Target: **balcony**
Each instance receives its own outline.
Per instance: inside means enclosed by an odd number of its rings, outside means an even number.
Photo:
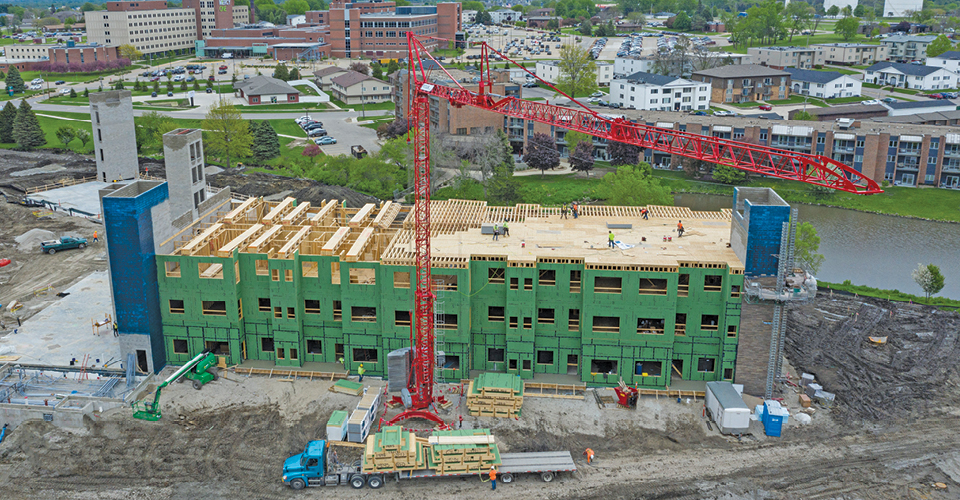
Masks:
[[[853,153],[855,150],[854,146],[839,146],[835,145],[833,148],[834,153],[835,152],[842,152]]]
[[[941,172],[946,173],[960,173],[960,165],[954,164],[944,164],[943,168],[942,166]]]
[[[897,163],[897,169],[900,170],[915,171],[919,170],[919,163],[909,163],[906,162],[902,163]]]
[[[960,158],[960,149],[945,149],[944,152],[944,156],[947,157],[956,157]]]
[[[921,150],[918,148],[901,148],[899,149],[898,150],[898,154],[901,155],[907,155],[916,156],[920,155]]]

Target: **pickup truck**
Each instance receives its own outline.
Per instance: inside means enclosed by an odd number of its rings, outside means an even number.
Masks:
[[[363,472],[362,459],[350,465],[331,461],[326,441],[322,440],[315,440],[307,443],[303,452],[287,458],[283,463],[282,481],[296,491],[309,486],[339,486],[349,485],[356,490],[368,486],[374,490],[384,486],[385,478],[383,473]],[[536,474],[545,482],[552,482],[558,472],[574,472],[577,468],[569,451],[547,452],[501,453],[502,464],[498,466],[499,480],[503,483],[512,483],[519,474]],[[398,479],[415,479],[433,477],[477,476],[475,472],[439,474],[431,469],[418,470],[389,473]]]
[[[53,255],[58,251],[76,248],[82,249],[86,247],[87,239],[64,236],[59,239],[46,241],[41,242],[41,252]]]

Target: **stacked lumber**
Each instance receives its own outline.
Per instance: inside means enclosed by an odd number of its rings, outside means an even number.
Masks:
[[[471,416],[515,418],[520,416],[523,399],[524,386],[522,381],[517,375],[496,373],[482,373],[468,385],[467,405]]]
[[[411,471],[424,468],[427,439],[419,438],[413,433],[405,430],[399,426],[389,426],[368,437],[363,458],[363,471],[370,473],[380,473],[400,471]]]
[[[427,454],[427,468],[435,470],[439,474],[471,474],[488,472],[491,466],[501,464],[501,459],[498,447],[488,429],[467,429],[463,430],[437,431],[428,439]]]
[[[363,393],[363,384],[344,379],[339,380],[328,389],[331,391],[358,396]]]

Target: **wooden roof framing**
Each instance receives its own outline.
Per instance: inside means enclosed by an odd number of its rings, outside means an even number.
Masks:
[[[250,253],[260,253],[261,248],[280,233],[283,228],[281,225],[272,225],[247,247],[247,251]]]
[[[241,234],[217,250],[217,256],[226,258],[231,256],[234,250],[242,247],[243,243],[254,237],[259,236],[264,231],[267,226],[258,223],[249,228]]]
[[[348,221],[348,226],[353,227],[363,227],[369,225],[370,221],[369,219],[370,213],[375,209],[376,205],[372,203],[367,203]]]
[[[330,200],[325,202],[320,210],[309,219],[310,224],[316,226],[334,226],[334,211],[338,204],[337,200]]]
[[[192,255],[197,250],[204,247],[206,243],[213,239],[216,234],[224,228],[224,224],[220,223],[215,223],[205,230],[199,235],[192,240],[183,247],[181,249],[182,254]]]
[[[280,257],[284,258],[291,254],[299,247],[301,243],[313,229],[311,226],[303,226],[294,236],[289,239],[283,247],[279,250]]]
[[[238,218],[246,215],[248,211],[259,206],[263,202],[258,198],[249,198],[240,204],[240,205],[229,212],[223,217],[223,222],[228,223],[236,223]]]
[[[346,261],[360,261],[366,248],[370,243],[374,236],[375,229],[371,227],[368,227],[363,229],[360,235],[348,251],[346,255]]]
[[[395,203],[391,201],[387,201],[381,208],[381,209],[372,223],[381,229],[388,229],[392,224],[400,212],[401,206],[399,203]]]
[[[296,200],[290,197],[288,197],[270,210],[268,214],[262,218],[261,222],[267,224],[274,224],[274,221],[291,211]]]
[[[337,250],[344,241],[352,229],[348,227],[340,227],[334,234],[323,246],[321,249],[321,255],[333,255],[337,253]]]
[[[307,212],[311,206],[310,202],[301,202],[291,211],[282,217],[281,224],[288,225],[292,224],[295,225],[300,225],[302,222],[298,219],[305,218],[308,214]]]

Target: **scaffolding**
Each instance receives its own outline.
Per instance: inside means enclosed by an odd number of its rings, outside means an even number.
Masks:
[[[32,369],[15,367],[5,371],[0,379],[0,403],[45,406],[53,406],[59,400],[69,396],[85,396],[111,398],[122,398],[129,390],[116,393],[116,388],[122,378],[118,375],[102,376],[86,379],[84,373],[53,369]]]

